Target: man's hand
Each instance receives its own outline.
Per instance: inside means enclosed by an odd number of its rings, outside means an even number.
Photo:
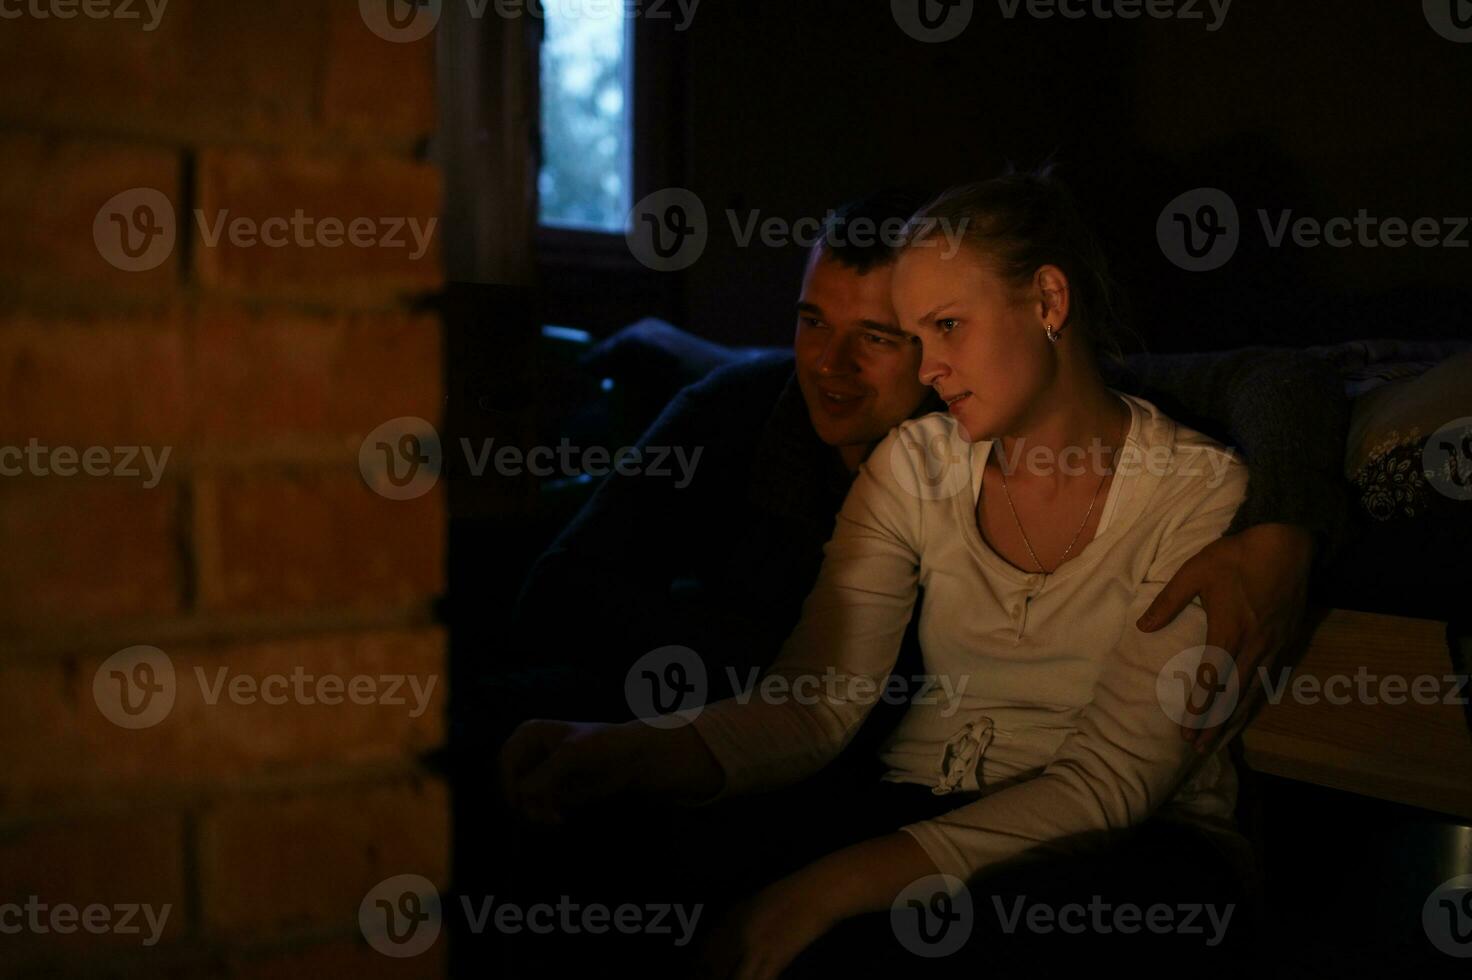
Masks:
[[[518,726],[503,744],[500,755],[502,793],[509,806],[525,818],[536,822],[562,824],[582,806],[620,794],[630,786],[635,768],[636,745],[628,738],[620,737],[618,725],[548,720],[529,720]]]
[[[1136,625],[1148,633],[1172,621],[1199,594],[1208,619],[1206,645],[1223,649],[1233,655],[1239,680],[1238,700],[1231,716],[1223,726],[1199,729],[1182,726],[1182,736],[1204,754],[1217,748],[1219,734],[1236,734],[1261,682],[1260,665],[1270,668],[1286,648],[1302,622],[1313,555],[1312,534],[1299,526],[1283,524],[1261,524],[1213,542],[1181,566]],[[1207,713],[1218,692],[1198,687],[1190,699],[1205,698]]]

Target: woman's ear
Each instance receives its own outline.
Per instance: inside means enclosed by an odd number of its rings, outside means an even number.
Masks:
[[[1039,313],[1045,324],[1051,324],[1060,331],[1067,320],[1070,308],[1069,284],[1066,276],[1060,268],[1054,265],[1044,265],[1037,270],[1034,279],[1039,298]]]

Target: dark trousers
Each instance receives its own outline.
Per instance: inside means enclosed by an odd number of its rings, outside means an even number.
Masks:
[[[958,798],[933,795],[926,787],[881,782],[871,760],[842,760],[799,786],[692,810],[641,810],[612,806],[595,822],[548,829],[508,822],[499,864],[502,897],[522,908],[546,906],[541,932],[524,927],[504,935],[504,964],[513,978],[562,977],[619,965],[649,977],[692,977],[700,945],[734,903],[827,853],[956,808]],[[1206,835],[1188,826],[1157,817],[1086,853],[1031,861],[968,881],[969,916],[960,905],[927,903],[929,921],[917,907],[866,914],[844,921],[812,945],[788,970],[789,977],[947,975],[1041,977],[1111,964],[1183,968],[1196,977],[1238,972],[1251,945],[1252,909],[1230,863]]]

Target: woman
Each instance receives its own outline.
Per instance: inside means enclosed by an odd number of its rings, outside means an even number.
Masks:
[[[877,931],[862,917],[888,914],[897,899],[932,878],[947,892],[994,896],[1059,885],[1061,868],[1104,870],[1099,854],[1131,866],[1147,858],[1222,892],[1234,850],[1235,775],[1222,753],[1202,758],[1179,735],[1181,718],[1157,694],[1184,656],[1193,668],[1205,639],[1205,614],[1195,605],[1168,627],[1148,635],[1132,627],[1179,565],[1226,529],[1243,495],[1247,472],[1226,450],[1103,383],[1095,358],[1111,347],[1109,284],[1099,249],[1064,189],[1047,176],[1009,176],[949,191],[919,215],[894,271],[893,296],[901,327],[921,346],[920,378],[946,401],[947,412],[904,423],[875,448],[852,487],[801,621],[768,673],[793,682],[823,677],[822,698],[729,699],[690,713],[682,728],[575,726],[523,733],[508,749],[509,794],[528,811],[550,813],[573,794],[585,802],[628,788],[700,805],[800,782],[838,755],[883,690],[921,586],[925,595],[919,626],[927,672],[949,696],[918,698],[881,749],[887,830],[835,851],[770,884],[727,919],[712,948],[717,969],[741,977],[774,977],[842,922],[855,942]],[[959,250],[941,232],[962,230]]]

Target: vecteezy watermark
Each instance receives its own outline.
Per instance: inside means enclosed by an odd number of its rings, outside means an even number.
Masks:
[[[879,221],[862,217],[842,222],[833,209],[820,216],[804,216],[794,219],[764,214],[759,208],[743,213],[728,208],[724,214],[733,243],[744,250],[755,243],[768,248],[809,247],[822,243],[831,248],[849,245],[863,248],[881,245],[894,249],[910,240],[918,247],[944,247],[944,258],[951,258],[960,248],[969,220],[926,219],[913,225],[900,217]],[[625,238],[631,254],[643,265],[656,271],[671,272],[685,269],[697,262],[709,244],[711,229],[704,203],[693,191],[677,187],[654,192],[638,201],[629,212]]]
[[[438,937],[442,927],[442,913],[439,891],[429,879],[415,874],[401,874],[381,881],[366,893],[360,904],[358,919],[361,933],[372,948],[383,955],[395,958],[407,958],[419,955],[429,949]]]
[[[655,21],[678,19],[674,26],[675,32],[683,32],[690,27],[701,0],[457,0],[464,3],[469,18],[478,20],[490,14],[503,19],[527,17],[543,19],[551,15],[561,20],[592,20],[605,21],[617,17]],[[409,43],[423,39],[439,24],[446,0],[359,0],[360,15],[368,29],[384,40],[397,43]]]
[[[0,477],[14,477],[24,475],[40,477],[54,476],[69,477],[80,475],[96,477],[133,478],[144,476],[142,486],[147,489],[158,487],[173,447],[129,446],[93,446],[80,448],[69,446],[46,446],[33,436],[25,446],[0,446]],[[140,458],[146,471],[139,469]]]
[[[603,446],[579,447],[564,437],[556,447],[547,445],[525,448],[514,445],[497,445],[494,436],[476,442],[463,436],[458,442],[459,456],[445,456],[437,430],[428,421],[415,417],[399,417],[376,427],[359,446],[359,469],[366,484],[377,493],[395,500],[413,499],[431,491],[441,475],[479,479],[491,474],[512,478],[528,474],[540,478],[598,478],[611,475],[673,479],[675,489],[685,489],[692,482],[704,447],[625,446],[612,450]]]
[[[1423,929],[1434,946],[1443,953],[1457,958],[1472,958],[1472,874],[1454,877],[1444,882],[1427,897],[1422,910]]]
[[[1395,706],[1410,703],[1421,705],[1441,704],[1467,706],[1470,676],[1450,673],[1440,675],[1424,674],[1411,676],[1395,674],[1377,674],[1361,664],[1353,675],[1339,673],[1322,676],[1303,673],[1291,677],[1292,668],[1281,668],[1275,681],[1265,666],[1257,669],[1267,702],[1276,705],[1287,695],[1297,704],[1312,705],[1323,703],[1336,706],[1351,704],[1372,705],[1385,704]]]
[[[1290,243],[1300,248],[1401,247],[1468,249],[1467,227],[1472,220],[1465,216],[1403,218],[1378,216],[1361,207],[1353,217],[1341,215],[1323,219],[1312,216],[1294,216],[1292,209],[1257,209],[1256,214],[1267,246],[1276,249]],[[1235,201],[1226,192],[1216,188],[1197,188],[1177,196],[1163,208],[1157,220],[1157,242],[1167,259],[1186,271],[1209,271],[1222,267],[1236,254],[1243,233]]]
[[[679,645],[669,645],[652,650],[636,660],[625,674],[625,700],[635,716],[653,727],[666,729],[682,727],[693,722],[708,701],[709,680],[705,664],[694,650]]]
[[[1182,727],[1200,730],[1217,727],[1230,718],[1241,695],[1239,677],[1234,657],[1221,647],[1202,645],[1184,650],[1172,657],[1158,672],[1156,687],[1157,701],[1168,718]]]
[[[996,0],[1004,18],[1013,21],[1021,12],[1030,18],[1044,20],[1059,17],[1071,20],[1093,19],[1102,20],[1135,20],[1144,17],[1159,20],[1202,21],[1208,33],[1221,29],[1233,0]]]
[[[1465,674],[1379,674],[1362,665],[1353,673],[1314,674],[1281,667],[1274,673],[1261,664],[1256,668],[1256,681],[1269,705],[1277,705],[1286,697],[1298,705],[1349,705],[1468,705],[1472,678]],[[1174,722],[1190,729],[1214,728],[1226,721],[1235,711],[1243,692],[1233,656],[1219,647],[1203,646],[1186,649],[1167,662],[1157,674],[1157,699],[1163,711]]]
[[[829,665],[821,674],[780,670],[762,674],[759,668],[750,668],[743,681],[736,669],[728,667],[726,671],[736,701],[745,704],[755,699],[764,704],[794,703],[810,706],[822,703],[834,704],[855,702],[869,704],[879,701],[894,705],[909,703],[930,706],[941,705],[940,716],[950,718],[961,708],[961,700],[971,679],[969,675],[960,676],[923,674],[905,675],[893,674],[884,679],[862,674],[844,673]]]
[[[504,934],[532,933],[569,935],[618,933],[668,936],[675,947],[687,946],[692,939],[704,908],[699,904],[659,903],[606,905],[601,903],[581,903],[564,894],[555,903],[543,902],[524,905],[498,900],[493,895],[477,898],[461,894],[458,904],[470,933],[481,936],[488,928]],[[445,912],[440,894],[431,881],[421,875],[407,874],[388,878],[371,888],[359,905],[359,928],[370,946],[383,955],[401,959],[418,955],[431,948],[441,931]]]
[[[142,272],[152,270],[163,264],[173,254],[176,242],[176,217],[173,205],[167,196],[155,188],[139,187],[120,192],[103,204],[96,214],[93,227],[94,242],[102,258],[115,267],[127,272]]]
[[[81,931],[96,935],[142,936],[141,945],[150,948],[158,943],[172,910],[169,902],[156,907],[146,903],[121,903],[112,905],[93,903],[82,906],[64,902],[50,903],[33,894],[24,903],[14,902],[0,904],[0,935],[17,935],[22,933],[67,935]]]
[[[1016,896],[1008,906],[1000,895],[992,895],[992,903],[1003,932],[1010,935],[1021,929],[1038,934],[1135,934],[1143,932],[1159,935],[1204,936],[1206,947],[1215,948],[1223,941],[1236,907],[1231,903],[1221,906],[1210,903],[1154,903],[1144,907],[1133,903],[1110,903],[1095,893],[1086,905],[1080,902],[1068,903],[1055,907],[1046,903],[1028,901],[1025,895]]]
[[[891,10],[896,23],[910,37],[923,43],[943,43],[959,37],[969,25],[975,13],[974,0],[891,0]]]
[[[139,21],[143,32],[152,32],[158,28],[170,0],[0,0],[0,19],[11,20],[26,18],[41,20],[70,20],[80,16],[96,20]]]
[[[419,718],[428,709],[439,677],[392,673],[344,675],[333,673],[309,673],[299,665],[287,673],[276,672],[258,676],[221,666],[210,669],[197,665],[192,672],[204,704],[214,707],[223,701],[239,706],[267,705],[337,706],[344,705],[406,707],[410,718]],[[179,678],[171,659],[155,646],[134,646],[113,654],[100,665],[93,677],[93,699],[103,716],[123,729],[142,729],[159,724],[169,716],[177,699]]]
[[[1472,43],[1472,3],[1467,0],[1422,0],[1423,12],[1428,23],[1439,36],[1454,43]]]
[[[920,878],[905,887],[892,902],[890,913],[891,928],[896,938],[907,951],[925,958],[937,958],[953,954],[967,943],[975,926],[975,912],[971,895],[964,882],[952,875],[936,874]]]
[[[1038,20],[1060,19],[1135,20],[1143,17],[1160,20],[1203,21],[1207,32],[1215,32],[1223,26],[1233,0],[996,0],[1001,17],[1010,21],[1022,16]],[[959,37],[971,23],[975,13],[975,0],[891,0],[892,15],[901,29],[913,39],[926,43],[942,43]]]
[[[1428,483],[1442,494],[1454,500],[1463,501],[1472,500],[1472,417],[1462,417],[1447,423],[1430,436],[1422,448],[1423,474]]]
[[[299,207],[289,215],[270,216],[263,219],[231,214],[230,209],[193,210],[202,248],[217,249],[222,241],[235,248],[341,248],[406,250],[409,261],[419,261],[427,254],[439,220],[436,216],[422,220],[416,216],[376,217],[363,216],[347,217],[311,215]],[[172,255],[177,239],[177,221],[172,202],[158,189],[143,187],[123,191],[107,201],[96,214],[93,227],[94,241],[102,258],[122,271],[141,272],[157,268]]]
[[[1010,446],[997,442],[991,443],[1000,467],[1009,476],[1019,472],[1047,478],[1054,475],[1103,477],[1112,472],[1122,477],[1139,475],[1205,477],[1207,487],[1220,487],[1239,458],[1230,448],[1201,444],[1174,447],[1158,445],[1147,448],[1131,443],[1116,452],[1096,438],[1087,446],[1050,447],[1018,438]],[[928,431],[920,425],[905,425],[895,435],[889,451],[890,471],[902,488],[925,501],[946,499],[968,489],[972,480],[971,444],[963,440],[959,431]]]
[[[747,668],[744,678],[738,668],[727,666],[724,670],[732,698],[739,703],[818,705],[852,703],[871,705],[875,703],[941,706],[940,716],[950,718],[962,707],[961,700],[971,680],[970,675],[892,674],[884,678],[843,672],[829,665],[820,672],[778,667],[764,671],[758,667]],[[647,652],[632,664],[625,676],[626,701],[635,716],[655,727],[674,728],[693,723],[707,703],[710,688],[707,667],[695,651],[685,646],[669,645]]]

